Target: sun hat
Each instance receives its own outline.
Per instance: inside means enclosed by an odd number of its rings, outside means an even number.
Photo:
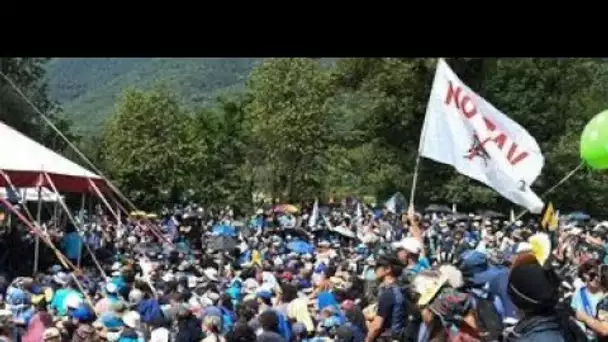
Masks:
[[[69,275],[63,272],[59,272],[53,276],[53,281],[58,284],[63,286],[67,284],[69,280]]]
[[[124,322],[125,326],[135,329],[136,329],[140,326],[141,318],[139,314],[137,312],[133,311],[128,311],[122,318],[123,323]]]
[[[411,237],[406,237],[400,241],[392,244],[393,248],[398,249],[403,249],[409,253],[414,254],[420,254],[423,248],[422,244],[418,239]]]
[[[413,281],[413,286],[414,290],[419,296],[417,304],[419,306],[425,306],[433,301],[443,287],[448,285],[453,288],[460,288],[463,284],[462,273],[455,267],[451,265],[443,265],[437,270],[425,270],[416,275]]]
[[[140,290],[136,288],[135,288],[130,291],[128,296],[129,304],[133,306],[138,304],[143,300],[144,296],[143,292]]]
[[[58,328],[54,327],[50,327],[45,329],[42,336],[43,340],[46,340],[56,338],[60,338],[61,336],[61,334]]]
[[[77,309],[84,301],[80,294],[81,293],[70,293],[65,299],[65,304],[66,308],[71,309]]]
[[[115,294],[118,292],[118,288],[116,284],[112,282],[110,282],[105,285],[105,291],[110,294]]]

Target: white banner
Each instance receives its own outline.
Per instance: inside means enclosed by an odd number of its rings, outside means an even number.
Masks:
[[[309,218],[308,226],[311,228],[313,228],[316,226],[318,218],[319,213],[318,204],[318,200],[315,200],[312,212]]]
[[[541,213],[544,204],[529,187],[539,175],[545,161],[536,141],[527,131],[474,92],[459,79],[444,60],[440,58],[433,83],[420,142],[420,155],[436,161],[454,166],[460,173],[477,180],[493,188],[507,199],[528,209],[534,213]]]

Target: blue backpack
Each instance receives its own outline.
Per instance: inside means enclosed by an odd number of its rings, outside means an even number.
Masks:
[[[222,315],[222,333],[225,334],[229,332],[233,327],[235,323],[235,317],[234,313],[229,311],[222,307],[221,309]]]

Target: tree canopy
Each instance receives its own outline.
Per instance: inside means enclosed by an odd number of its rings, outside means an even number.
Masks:
[[[193,109],[172,88],[164,87],[126,91],[119,100],[99,139],[88,139],[86,152],[140,205],[153,208],[172,200],[188,197],[206,204],[214,203],[251,205],[254,193],[285,202],[297,202],[350,195],[384,198],[397,191],[410,194],[419,138],[437,60],[432,58],[418,59],[394,58],[346,58],[330,61],[306,58],[265,59],[252,70],[240,92],[219,97],[215,102]],[[446,61],[465,83],[495,106],[527,129],[540,145],[546,160],[542,174],[532,187],[539,195],[543,194],[580,163],[579,152],[580,134],[589,119],[605,108],[608,97],[608,64],[602,59],[505,59],[453,58]],[[415,203],[423,205],[431,202],[456,203],[463,209],[492,208],[507,209],[513,206],[488,187],[459,174],[449,166],[422,159]],[[543,200],[552,200],[562,210],[582,210],[603,215],[608,209],[608,178],[605,172],[583,169]],[[43,60],[18,61],[4,58],[1,67],[34,92],[44,93],[44,85],[35,86]],[[11,125],[30,132],[35,130],[35,115],[2,116]],[[14,100],[0,88],[3,114]]]

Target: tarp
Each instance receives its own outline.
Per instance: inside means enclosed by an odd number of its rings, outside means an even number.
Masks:
[[[24,202],[38,202],[38,188],[17,188],[16,191],[11,191],[10,188],[2,187],[0,190],[0,197],[13,201]],[[42,202],[58,202],[60,197],[49,189],[42,187],[40,195]]]
[[[52,188],[43,173],[47,173],[59,191],[76,192],[91,192],[89,178],[99,187],[105,189],[105,183],[102,178],[33,140],[0,121],[0,168],[8,175],[13,186],[18,187],[36,187],[41,185],[48,188]],[[4,177],[0,177],[0,186],[4,187],[8,185]]]

